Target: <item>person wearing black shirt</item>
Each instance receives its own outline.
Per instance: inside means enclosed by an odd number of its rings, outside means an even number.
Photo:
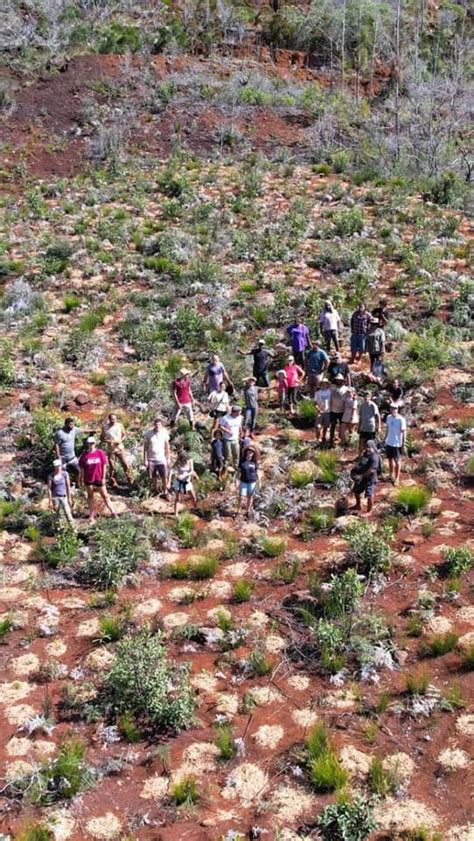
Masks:
[[[373,318],[377,319],[381,328],[384,328],[389,321],[390,315],[387,305],[388,303],[387,299],[383,298],[384,299],[380,299],[379,304],[372,310],[372,314]]]
[[[368,440],[365,445],[365,448],[356,466],[352,472],[352,477],[354,481],[354,485],[353,489],[356,501],[353,510],[361,511],[361,497],[364,492],[367,500],[367,516],[372,512],[377,482],[380,469],[380,457],[378,454],[375,440]]]
[[[330,381],[334,384],[336,376],[340,374],[343,376],[345,385],[351,386],[352,384],[350,366],[342,360],[342,355],[339,353],[335,353],[327,369],[327,375]]]
[[[240,478],[238,502],[237,513],[240,513],[242,506],[245,500],[247,513],[248,515],[252,507],[256,484],[258,480],[258,465],[256,452],[252,447],[247,447],[243,454],[239,467],[240,471]]]
[[[268,368],[270,360],[274,354],[265,348],[265,339],[259,339],[256,347],[255,347],[249,351],[244,351],[239,348],[237,350],[242,355],[253,355],[253,376],[255,377],[257,386],[266,388],[270,387]]]

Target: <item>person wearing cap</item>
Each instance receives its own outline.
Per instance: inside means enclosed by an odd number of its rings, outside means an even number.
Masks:
[[[289,356],[286,364],[284,368],[287,382],[287,398],[290,410],[290,414],[295,414],[296,408],[298,386],[302,383],[305,377],[305,372],[300,366],[296,364],[293,356]]]
[[[339,435],[341,435],[341,425],[345,406],[345,402],[349,389],[345,384],[343,375],[339,373],[334,377],[334,381],[331,387],[330,410],[330,447],[334,446],[336,426],[339,426]]]
[[[158,491],[158,477],[160,478],[162,487],[162,493],[168,500],[168,484],[170,457],[170,452],[169,435],[167,430],[159,417],[155,417],[153,423],[153,427],[145,433],[143,441],[143,462],[151,481],[152,493],[157,495]]]
[[[240,456],[240,440],[242,432],[242,419],[241,410],[238,405],[234,405],[229,412],[220,420],[219,427],[223,431],[226,462],[234,470],[238,467]]]
[[[181,368],[178,372],[178,374],[172,385],[173,394],[176,406],[176,411],[174,419],[174,424],[183,413],[187,416],[191,429],[194,429],[194,413],[193,411],[194,399],[191,388],[190,370],[186,368]]]
[[[256,379],[256,385],[265,388],[269,388],[270,385],[268,367],[273,354],[271,350],[266,348],[265,340],[261,338],[257,341],[257,346],[248,351],[244,351],[238,347],[237,350],[240,355],[249,355],[253,356],[253,375]]]
[[[248,446],[243,453],[243,457],[239,465],[240,477],[238,495],[237,515],[240,513],[242,506],[245,500],[247,516],[252,508],[255,491],[258,480],[258,457],[257,453],[253,447]]]
[[[341,373],[346,385],[351,386],[352,384],[352,379],[350,367],[347,363],[343,361],[342,356],[340,352],[336,352],[333,356],[327,370],[328,377],[331,382],[335,382],[335,376]]]
[[[107,423],[103,425],[101,439],[106,443],[106,451],[109,459],[110,473],[110,480],[113,487],[117,487],[117,482],[115,474],[116,460],[121,464],[127,480],[130,484],[134,483],[126,457],[124,443],[126,432],[124,426],[117,418],[116,413],[109,413]]]
[[[206,388],[208,396],[209,395],[214,392],[218,391],[221,382],[228,386],[231,391],[232,387],[232,383],[222,362],[217,354],[212,354],[211,360],[206,369],[203,384]]]
[[[80,484],[85,486],[87,494],[90,522],[95,523],[95,494],[98,493],[104,502],[112,517],[117,516],[112,507],[106,487],[106,477],[108,461],[107,454],[101,449],[97,447],[96,440],[93,436],[89,436],[86,440],[86,448],[82,453],[79,459],[80,479]]]
[[[358,307],[352,314],[350,322],[351,333],[350,342],[351,355],[350,362],[352,364],[364,354],[366,350],[366,343],[370,325],[371,317],[364,303],[359,303]]]
[[[398,403],[391,403],[389,409],[389,414],[386,420],[386,429],[385,446],[389,469],[390,480],[395,484],[398,484],[401,470],[401,457],[405,443],[407,426],[405,418],[399,414],[399,407]]]
[[[357,464],[350,473],[354,482],[353,489],[356,501],[353,510],[357,511],[361,511],[361,497],[364,492],[367,502],[367,516],[372,512],[378,477],[380,470],[380,457],[377,451],[377,446],[374,440],[369,439],[365,443],[363,452],[359,458]]]
[[[79,474],[78,458],[75,451],[76,437],[81,434],[80,428],[76,427],[73,417],[69,417],[65,419],[63,427],[57,430],[54,435],[54,442],[56,458],[60,458],[63,466],[77,481]]]
[[[366,444],[368,440],[374,440],[380,431],[381,425],[381,419],[379,409],[372,397],[370,392],[366,391],[363,395],[363,399],[359,409],[359,421],[358,425],[359,439],[359,452],[360,456],[364,452]]]
[[[330,382],[326,379],[321,379],[319,386],[314,395],[314,399],[317,409],[316,421],[315,425],[316,431],[316,440],[321,442],[321,445],[325,445],[326,442],[327,432],[330,427],[330,411],[331,391]]]
[[[70,482],[67,470],[63,468],[61,457],[53,460],[53,473],[49,475],[47,483],[48,488],[49,506],[56,512],[59,521],[62,513],[65,517],[68,524],[73,528],[75,528],[72,512],[72,503]]]
[[[305,325],[300,316],[297,316],[292,324],[289,325],[286,331],[291,341],[292,354],[294,357],[297,364],[304,365],[306,349],[311,346],[310,332],[307,326]]]
[[[213,420],[211,431],[212,433],[217,427],[220,419],[226,415],[230,406],[230,397],[226,388],[225,381],[222,379],[217,389],[211,392],[209,396],[210,411],[210,415]]]
[[[322,378],[329,365],[329,358],[327,354],[323,349],[319,340],[312,342],[312,346],[307,354],[306,359],[306,374],[310,397],[314,399],[315,393]]]
[[[288,385],[285,369],[276,371],[278,400],[280,409],[283,409],[286,404],[287,399]]]
[[[343,328],[343,324],[337,309],[333,306],[332,302],[328,300],[324,304],[319,317],[320,327],[324,337],[327,352],[330,352],[331,342],[333,343],[336,351],[339,351],[340,345],[340,332]]]
[[[243,392],[244,396],[244,415],[243,424],[244,428],[248,430],[251,436],[252,436],[255,430],[256,420],[258,412],[258,388],[256,384],[256,377],[250,376],[244,382],[244,388]]]
[[[372,317],[370,321],[370,331],[367,337],[367,350],[369,354],[371,365],[385,352],[385,343],[386,339],[384,330],[381,327],[377,318]]]

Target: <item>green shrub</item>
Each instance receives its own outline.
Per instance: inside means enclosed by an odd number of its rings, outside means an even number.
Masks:
[[[315,531],[329,531],[333,526],[335,519],[335,513],[333,509],[323,508],[316,508],[308,512],[306,519],[306,523]]]
[[[117,726],[124,739],[129,743],[138,743],[142,738],[142,732],[137,726],[133,716],[127,712],[117,717]]]
[[[464,669],[470,671],[474,669],[474,645],[471,645],[461,651],[461,664]]]
[[[8,387],[14,383],[15,379],[15,371],[13,361],[13,348],[10,342],[6,341],[2,341],[0,344],[0,390]]]
[[[175,664],[169,660],[160,634],[152,635],[146,630],[139,634],[125,638],[117,644],[115,661],[105,678],[101,697],[105,710],[116,716],[127,713],[132,715],[154,730],[161,730],[168,728],[179,730],[188,726],[192,721],[195,703],[194,695],[190,686],[187,667]]]
[[[251,597],[255,586],[253,581],[243,579],[239,579],[234,583],[233,588],[233,600],[239,603],[247,602]]]
[[[439,332],[432,330],[424,330],[417,333],[411,334],[408,340],[407,353],[407,357],[415,362],[422,372],[430,372],[447,364],[449,360],[449,345],[445,337]]]
[[[14,626],[13,621],[11,617],[7,615],[2,619],[0,621],[0,640],[3,644],[4,639],[9,632],[11,631]]]
[[[374,757],[371,765],[368,783],[370,790],[373,794],[381,797],[385,797],[391,793],[395,793],[399,785],[399,781],[396,775],[393,771],[384,769],[383,762],[379,757]]]
[[[124,577],[136,571],[140,562],[149,556],[149,545],[140,526],[135,523],[131,518],[123,517],[119,519],[102,519],[91,529],[90,542],[90,552],[82,564],[78,567],[77,574],[79,580],[97,589],[110,590],[120,586]]]
[[[429,501],[431,496],[430,492],[425,486],[417,485],[411,486],[403,486],[398,489],[394,497],[394,509],[406,515],[413,515],[425,508]]]
[[[52,831],[46,826],[39,824],[32,824],[27,826],[16,835],[16,841],[53,841],[54,835]]]
[[[205,580],[213,577],[217,571],[218,565],[218,560],[216,556],[211,555],[207,556],[197,556],[189,563],[188,570],[188,578],[195,580]]]
[[[449,547],[444,551],[443,570],[443,574],[450,578],[458,578],[463,574],[470,571],[474,566],[474,554],[468,546],[461,547]]]
[[[197,803],[199,799],[199,797],[196,778],[190,775],[183,777],[173,784],[171,790],[171,800],[178,806],[191,806]]]
[[[435,657],[442,656],[454,650],[458,642],[459,638],[457,634],[448,631],[447,633],[434,635],[423,641],[420,650],[421,655]]]
[[[340,764],[336,754],[330,751],[313,760],[310,765],[309,772],[310,781],[315,790],[320,793],[327,793],[336,791],[344,787],[348,780],[348,773]]]
[[[296,464],[290,468],[289,474],[292,487],[300,488],[305,487],[315,481],[317,473],[316,467],[305,464],[304,466],[299,466]]]
[[[351,802],[344,801],[326,806],[317,819],[317,825],[324,841],[366,841],[373,830],[377,829],[377,824],[373,816],[373,808],[371,803],[361,797],[357,797]]]
[[[264,652],[259,649],[254,649],[249,656],[247,662],[252,674],[260,676],[268,675],[272,670],[274,666],[273,661],[264,654]]]
[[[265,556],[274,558],[280,556],[286,551],[287,545],[287,541],[284,537],[266,535],[261,537],[259,540],[259,547],[261,551]]]
[[[77,556],[81,542],[74,530],[68,527],[60,529],[56,538],[53,543],[45,543],[40,537],[36,549],[38,558],[52,568],[56,568],[59,566],[65,566],[73,562]]]
[[[231,726],[227,723],[222,723],[217,726],[215,744],[219,750],[220,758],[223,760],[227,761],[234,758],[237,752],[237,747],[236,747]]]
[[[66,294],[63,299],[63,310],[65,313],[69,313],[75,309],[81,306],[82,302],[80,298],[72,294]]]
[[[392,553],[390,547],[382,535],[378,532],[373,524],[365,522],[359,521],[348,526],[344,531],[344,535],[348,542],[350,559],[363,571],[374,572],[379,572],[386,571],[390,568]]]
[[[313,400],[309,399],[302,399],[297,406],[297,418],[301,426],[304,426],[305,428],[314,427],[317,414],[317,409]]]
[[[100,618],[99,622],[100,634],[100,642],[115,642],[122,638],[125,632],[125,623],[123,617],[109,615]]]
[[[343,209],[334,213],[333,218],[334,229],[337,236],[344,237],[352,236],[355,232],[359,233],[363,230],[364,224],[364,218],[362,210],[358,207],[354,207],[350,209]]]
[[[326,452],[319,452],[316,459],[319,473],[318,476],[319,481],[329,484],[333,484],[336,480],[338,476],[338,466],[337,457],[334,453]]]
[[[425,695],[429,685],[429,676],[426,671],[418,674],[407,674],[405,677],[405,690],[408,695]]]
[[[308,754],[310,760],[316,759],[329,750],[330,746],[329,737],[324,724],[318,723],[314,727],[309,734],[306,740],[306,747]]]
[[[295,559],[282,560],[277,565],[275,571],[275,578],[282,581],[286,584],[292,583],[295,581],[301,566],[299,559],[295,558]]]
[[[111,22],[102,28],[99,35],[99,52],[104,53],[122,54],[128,52],[136,52],[140,49],[142,44],[140,30],[138,27],[122,22],[116,20]]]
[[[174,532],[185,548],[190,548],[196,546],[196,518],[188,512],[183,512],[176,517],[173,527]]]
[[[70,738],[65,740],[60,747],[56,758],[44,763],[37,769],[24,777],[12,781],[3,789],[6,796],[13,799],[27,798],[29,802],[41,806],[48,806],[62,799],[70,799],[86,788],[92,785],[94,778],[85,761],[85,744],[79,739]]]

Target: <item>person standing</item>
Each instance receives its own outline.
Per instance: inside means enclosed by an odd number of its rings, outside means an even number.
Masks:
[[[172,384],[173,394],[176,406],[176,410],[174,420],[175,424],[182,414],[186,414],[192,430],[194,429],[194,414],[193,409],[194,403],[194,399],[191,388],[190,369],[183,368],[178,371],[178,375]]]
[[[343,415],[341,421],[341,443],[344,447],[347,443],[347,437],[356,429],[359,420],[358,401],[356,391],[353,387],[349,387],[345,398]]]
[[[326,442],[327,432],[330,427],[330,414],[331,388],[328,380],[324,379],[320,381],[319,387],[315,394],[314,398],[318,411],[316,418],[316,440],[321,442],[323,446]]]
[[[225,450],[222,430],[219,428],[215,430],[211,443],[211,469],[217,476],[220,481],[225,480]]]
[[[256,379],[253,375],[245,380],[244,391],[244,415],[243,424],[244,428],[248,430],[251,436],[255,433],[256,420],[258,412],[258,388],[256,384]]]
[[[334,446],[336,428],[339,424],[339,434],[341,439],[341,424],[344,411],[346,396],[348,393],[348,388],[344,383],[344,378],[342,374],[337,374],[334,379],[334,383],[331,387],[330,408],[330,447]]]
[[[161,479],[162,495],[168,500],[168,487],[170,456],[169,434],[159,417],[155,417],[153,423],[153,427],[145,433],[143,441],[143,462],[151,481],[152,493],[158,493],[158,477]]]
[[[104,502],[112,517],[117,516],[112,507],[106,487],[106,479],[108,460],[106,453],[101,449],[96,447],[96,441],[93,436],[89,436],[86,440],[86,448],[82,453],[79,459],[80,480],[80,484],[85,486],[87,494],[87,498],[89,510],[89,515],[91,524],[95,522],[95,503],[94,494],[98,493]]]
[[[207,390],[208,396],[213,392],[218,391],[221,381],[232,389],[232,383],[222,362],[217,354],[212,354],[210,362],[206,369],[203,383]]]
[[[309,330],[300,317],[297,317],[293,323],[286,329],[291,342],[292,353],[298,365],[304,365],[306,349],[311,346],[311,342]]]
[[[240,458],[240,440],[242,428],[242,418],[240,406],[234,405],[229,413],[220,420],[219,428],[223,431],[226,460],[227,464],[236,471]]]
[[[56,458],[60,458],[63,465],[75,480],[78,480],[79,472],[78,458],[75,451],[75,445],[77,436],[81,434],[80,428],[76,427],[72,416],[65,419],[63,427],[55,432],[54,437],[54,442]]]
[[[211,432],[215,430],[218,425],[220,419],[226,415],[229,409],[230,403],[230,397],[226,389],[226,385],[223,379],[222,379],[217,389],[211,392],[209,396],[210,411],[210,415],[213,419],[211,430]]]
[[[337,375],[342,374],[345,383],[348,387],[352,385],[352,380],[351,371],[348,363],[344,362],[340,352],[336,352],[333,356],[327,370],[327,374],[330,381],[334,382]]]
[[[369,391],[364,393],[362,402],[359,409],[359,422],[358,426],[359,438],[359,455],[365,450],[366,441],[375,439],[381,428],[381,419],[378,406],[372,398]]]
[[[338,312],[330,301],[326,301],[320,314],[319,320],[321,329],[325,340],[326,350],[328,353],[330,350],[331,342],[333,343],[336,351],[339,351],[340,347],[340,331],[342,328],[342,321]]]
[[[178,507],[181,496],[190,495],[195,507],[197,504],[197,499],[192,482],[193,478],[198,478],[194,470],[193,461],[183,449],[178,454],[175,465],[171,472],[170,477],[174,477],[174,488],[175,492],[174,511],[176,517],[178,513]]]
[[[350,323],[351,333],[350,344],[351,354],[350,363],[352,364],[364,354],[366,350],[366,343],[371,317],[365,305],[366,304],[360,303],[352,315]]]
[[[110,478],[112,487],[117,487],[117,481],[115,475],[115,465],[117,460],[120,463],[124,471],[127,481],[132,484],[133,480],[125,453],[124,441],[126,436],[125,428],[114,413],[108,414],[108,422],[103,426],[102,433],[102,439],[106,445],[106,451],[109,459],[110,473]]]
[[[377,482],[380,469],[380,456],[378,455],[376,442],[369,439],[364,443],[364,451],[360,456],[357,465],[352,472],[352,477],[354,481],[354,487],[353,487],[356,503],[352,510],[361,511],[361,497],[364,492],[367,502],[367,515],[372,513]]]
[[[378,304],[372,311],[372,316],[377,320],[379,324],[382,329],[386,326],[390,318],[390,314],[388,308],[388,300],[385,298],[380,299]]]
[[[258,480],[258,464],[256,452],[251,447],[247,447],[243,454],[239,467],[240,473],[237,514],[239,514],[245,499],[246,507],[246,512],[248,516],[252,507],[256,487]]]
[[[72,512],[72,507],[71,490],[69,476],[66,469],[63,467],[61,458],[58,458],[53,461],[53,472],[48,478],[48,493],[50,506],[56,513],[59,521],[62,512],[71,528],[75,528]]]
[[[303,381],[305,376],[305,372],[300,366],[296,364],[293,356],[289,356],[286,364],[284,370],[286,376],[287,386],[287,397],[291,415],[295,414],[297,398],[298,387]]]
[[[277,383],[278,403],[281,410],[285,407],[287,400],[288,384],[285,369],[280,369],[282,370],[277,371],[276,378],[277,376]]]
[[[398,403],[391,403],[389,409],[390,413],[387,417],[386,422],[386,430],[385,445],[389,469],[390,480],[395,484],[398,484],[401,470],[401,458],[406,438],[406,421],[404,417],[399,414],[399,407]]]
[[[307,379],[310,397],[314,398],[315,393],[323,376],[329,365],[329,358],[326,352],[322,349],[320,341],[317,340],[312,343],[312,346],[307,355],[306,360],[306,369]]]
[[[379,324],[378,319],[374,318],[371,318],[370,323],[370,331],[367,337],[367,342],[366,344],[370,359],[371,365],[385,353],[385,333]]]
[[[249,355],[253,356],[253,375],[256,379],[257,386],[265,388],[269,388],[270,384],[268,367],[270,360],[273,356],[273,352],[265,347],[265,339],[258,339],[257,346],[249,351],[244,351],[239,348],[237,348],[239,354],[244,356]]]

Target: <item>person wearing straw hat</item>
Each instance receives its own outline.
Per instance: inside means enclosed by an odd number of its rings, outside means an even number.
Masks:
[[[80,484],[86,488],[90,522],[95,523],[95,494],[98,493],[104,502],[112,517],[118,517],[112,507],[106,487],[106,478],[108,458],[105,452],[97,447],[95,436],[89,436],[86,440],[86,448],[82,453],[79,459],[80,479]]]
[[[70,482],[67,470],[63,468],[61,458],[58,458],[53,461],[53,473],[49,476],[47,480],[49,501],[50,506],[56,513],[59,521],[62,513],[63,513],[68,524],[73,528],[75,528],[72,512],[72,502]]]
[[[252,376],[245,379],[244,384],[244,419],[243,424],[244,428],[248,430],[251,436],[252,436],[255,431],[256,419],[258,412],[258,388],[256,384],[256,377]]]
[[[178,375],[172,384],[173,394],[176,406],[176,410],[174,420],[175,424],[181,415],[185,414],[193,431],[194,427],[194,414],[193,409],[194,403],[194,399],[191,388],[191,378],[190,380],[191,371],[184,367],[178,371]]]

